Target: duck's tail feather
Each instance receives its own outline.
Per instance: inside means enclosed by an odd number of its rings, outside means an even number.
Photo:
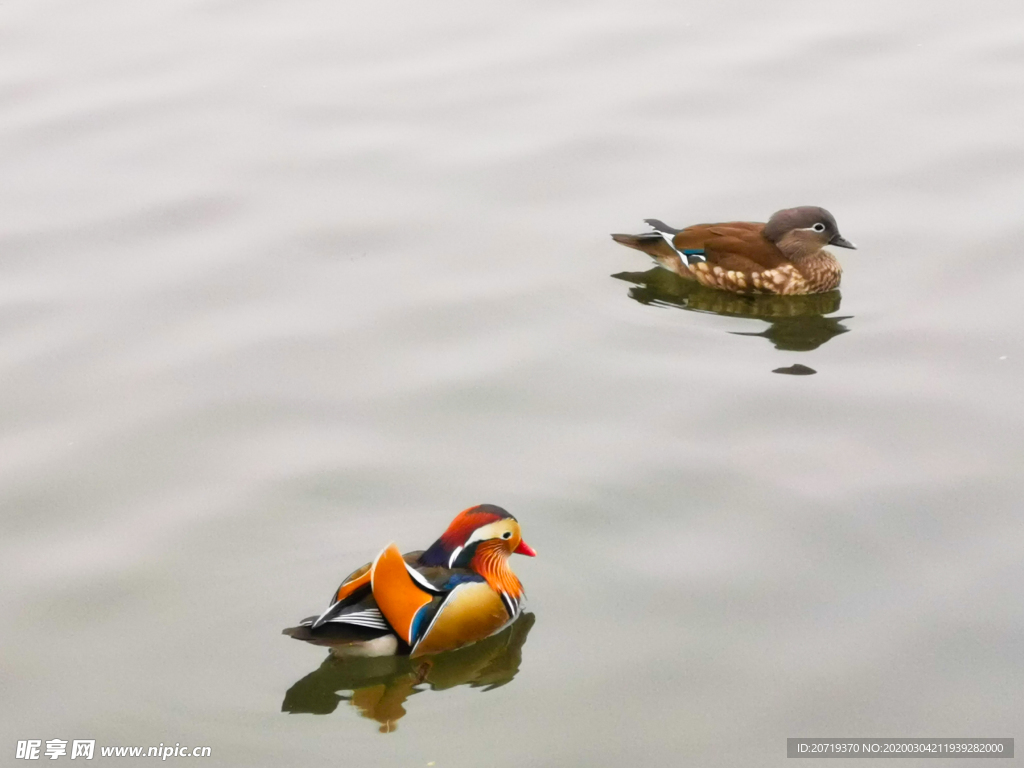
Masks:
[[[664,259],[670,259],[677,254],[675,250],[660,232],[653,232],[634,235],[624,234],[611,234],[613,240],[621,244],[641,251],[660,261]]]
[[[662,238],[656,233],[647,233],[636,235],[614,233],[610,235],[614,241],[627,246],[635,248],[640,248],[642,244],[652,242]]]
[[[612,234],[612,238],[619,243],[646,253],[656,260],[661,266],[681,274],[689,274],[686,268],[692,263],[706,260],[704,248],[678,249],[674,243],[674,238],[681,230],[672,227],[657,219],[644,219],[655,231],[636,235]]]
[[[329,623],[314,631],[308,624],[302,623],[297,626],[284,629],[282,633],[295,639],[318,645],[338,647],[348,645],[358,648],[387,637],[394,637],[390,630],[384,630],[374,629],[358,625]]]
[[[655,230],[659,232],[663,232],[674,235],[680,232],[681,230],[670,226],[658,219],[651,218],[643,220]]]

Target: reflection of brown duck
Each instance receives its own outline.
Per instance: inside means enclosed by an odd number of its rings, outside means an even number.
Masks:
[[[779,350],[806,351],[815,349],[834,337],[849,331],[841,322],[851,317],[823,317],[839,310],[841,299],[839,291],[818,294],[786,296],[774,295],[742,295],[706,288],[659,267],[640,273],[617,273],[613,277],[634,284],[629,293],[631,298],[643,304],[679,307],[688,310],[734,317],[765,320],[770,326],[760,333],[732,332],[738,335],[765,337]]]
[[[363,717],[378,721],[382,733],[394,731],[398,720],[406,714],[404,704],[408,697],[424,690],[423,684],[434,690],[442,690],[462,685],[490,690],[510,682],[519,670],[523,648],[535,618],[533,613],[523,613],[519,619],[500,633],[459,650],[417,658],[407,656],[353,657],[347,654],[348,639],[342,639],[338,649],[342,655],[335,655],[330,635],[334,628],[329,626],[314,635],[306,626],[287,631],[294,637],[331,648],[332,652],[315,671],[300,679],[286,692],[281,711],[292,713],[329,714],[335,710],[339,701],[348,699]],[[339,695],[338,691],[353,691],[350,696]],[[338,626],[337,632],[344,635],[344,628]]]

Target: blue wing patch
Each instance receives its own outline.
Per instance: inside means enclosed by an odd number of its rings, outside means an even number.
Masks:
[[[455,589],[459,585],[464,583],[479,582],[486,581],[483,577],[475,573],[457,573],[452,575],[442,587],[443,590],[448,591]]]
[[[685,265],[689,266],[690,263],[698,261],[706,262],[705,250],[703,248],[689,249],[680,249],[675,246],[674,241],[674,236],[681,231],[668,226],[659,220],[655,219],[644,219],[655,230],[655,234],[660,235],[671,248],[678,254]]]
[[[435,615],[439,606],[434,606],[434,610],[429,610],[432,604],[427,604],[418,610],[412,622],[410,636],[411,644],[414,645],[418,642],[421,634],[429,624],[429,620]]]

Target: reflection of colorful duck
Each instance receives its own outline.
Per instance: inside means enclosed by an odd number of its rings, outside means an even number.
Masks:
[[[842,296],[837,290],[819,294],[786,296],[774,295],[742,295],[706,288],[660,268],[655,268],[641,273],[617,273],[613,277],[634,284],[629,293],[631,298],[643,304],[679,307],[688,310],[742,318],[760,319],[769,323],[769,328],[760,333],[735,333],[741,335],[765,337],[779,350],[808,351],[817,348],[835,336],[846,333],[849,329],[841,323],[850,316],[832,317],[823,316],[839,311]]]
[[[351,573],[333,594],[329,606],[321,615],[304,620],[299,627],[284,632],[306,640],[329,635],[335,654],[373,656],[410,654],[415,657],[456,649],[494,635],[520,615],[524,594],[521,584],[508,565],[508,557],[514,553],[533,556],[537,553],[522,540],[518,521],[505,510],[493,505],[478,505],[461,512],[429,549],[402,555],[393,543],[383,550],[374,561]]]
[[[312,636],[307,626],[286,631],[298,638],[331,648],[332,652],[315,671],[296,682],[285,695],[281,710],[290,713],[330,714],[341,700],[348,700],[363,717],[379,721],[381,733],[394,732],[398,720],[406,714],[404,704],[408,697],[424,690],[421,686],[426,685],[432,690],[442,690],[464,685],[490,690],[510,682],[519,670],[523,648],[535,618],[533,613],[523,613],[511,626],[486,639],[455,651],[417,658],[407,656],[353,657],[348,653],[348,643],[344,639],[340,648],[341,656],[335,655],[330,634],[339,630],[338,625],[326,625],[323,631]],[[340,695],[338,691],[352,691],[350,696]]]

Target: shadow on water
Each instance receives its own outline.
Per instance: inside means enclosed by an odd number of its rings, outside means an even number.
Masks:
[[[338,657],[331,652],[318,668],[293,684],[285,694],[281,711],[294,714],[331,714],[341,701],[347,701],[358,710],[360,715],[380,723],[380,733],[388,733],[396,730],[398,720],[406,714],[404,703],[409,696],[428,690],[442,690],[464,685],[488,691],[506,684],[514,678],[521,664],[522,648],[535,621],[535,614],[525,613],[515,623],[496,635],[456,651],[413,659],[408,656],[358,657]],[[330,638],[318,637],[307,642],[330,647]]]
[[[614,274],[614,278],[633,284],[629,291],[631,298],[644,305],[666,306],[733,317],[763,320],[768,323],[768,328],[759,333],[745,332],[730,332],[736,335],[762,337],[772,342],[776,349],[788,351],[808,351],[818,348],[834,337],[850,330],[841,323],[853,316],[824,317],[839,310],[842,295],[838,290],[822,294],[789,296],[767,295],[740,295],[707,288],[661,268],[657,267],[644,272],[626,272]]]

